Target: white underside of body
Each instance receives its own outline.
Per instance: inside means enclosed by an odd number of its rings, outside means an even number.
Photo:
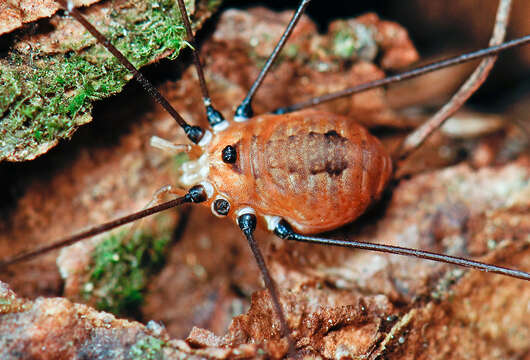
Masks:
[[[197,184],[207,179],[209,172],[209,167],[208,158],[206,154],[202,154],[198,159],[188,161],[182,164],[181,169],[183,174],[179,179],[179,183],[184,187],[189,187]]]
[[[212,128],[215,133],[220,132],[227,129],[228,128],[230,124],[227,120],[223,120],[223,121],[213,126]]]
[[[234,116],[233,120],[236,122],[245,122],[249,120],[249,118],[248,117],[240,116],[236,116],[238,115]]]
[[[197,145],[203,147],[203,148],[207,146],[211,141],[213,137],[213,135],[209,130],[205,130],[204,134],[202,138]]]
[[[263,215],[264,218],[267,225],[267,229],[270,231],[274,231],[276,228],[278,224],[282,219],[281,217],[277,216],[267,215]]]

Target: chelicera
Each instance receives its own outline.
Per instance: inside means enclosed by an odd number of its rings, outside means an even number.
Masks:
[[[200,203],[211,208],[214,215],[231,218],[237,223],[248,240],[259,266],[281,324],[283,335],[289,338],[289,331],[274,285],[253,236],[256,225],[261,224],[283,239],[395,253],[451,263],[529,280],[530,274],[521,271],[513,270],[464,259],[403,248],[319,238],[309,235],[337,228],[352,221],[362,214],[368,206],[378,199],[393,175],[393,160],[377,139],[361,126],[341,116],[312,110],[292,111],[284,109],[275,114],[253,115],[251,105],[252,97],[292,30],[309,1],[305,0],[300,5],[280,42],[247,97],[237,111],[233,122],[228,121],[211,105],[200,65],[198,71],[211,131],[187,124],[126,59],[120,59],[136,76],[139,81],[153,92],[155,97],[175,118],[193,144],[187,149],[195,158],[183,165],[180,183],[190,190],[178,199],[94,228],[43,249],[3,262],[2,266],[25,259],[135,220],[161,210],[187,202]],[[104,39],[69,2],[58,1],[102,43]],[[152,143],[161,148],[173,149],[174,145],[155,138]],[[191,32],[183,2],[178,0],[191,39]],[[180,190],[166,187],[162,192],[182,195]],[[119,58],[121,54],[107,42],[106,47]],[[196,65],[201,64],[194,50]],[[494,48],[489,54],[497,52],[502,48]],[[294,344],[290,341],[291,351],[295,351]]]

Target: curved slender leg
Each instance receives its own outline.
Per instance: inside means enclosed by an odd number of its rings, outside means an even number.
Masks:
[[[119,62],[129,70],[133,74],[136,79],[144,88],[175,120],[182,128],[191,142],[198,144],[205,134],[205,130],[197,126],[192,126],[188,124],[169,102],[142,74],[117,48],[82,15],[80,11],[75,8],[72,0],[55,0],[62,6],[89,32],[96,38],[98,42],[117,58]]]
[[[269,71],[295,27],[305,9],[309,4],[310,0],[301,0],[296,11],[274,49],[264,65],[257,78],[251,87],[245,98],[235,111],[234,120],[242,122],[247,120],[253,116],[252,103],[253,97]]]
[[[530,273],[489,264],[463,258],[414,249],[388,245],[362,242],[331,239],[302,235],[295,232],[285,220],[281,220],[275,227],[274,232],[279,238],[302,242],[332,246],[347,247],[347,248],[360,249],[406,256],[441,262],[459,266],[471,268],[482,271],[495,273],[524,280],[530,281]]]
[[[189,44],[191,45],[194,63],[197,73],[207,117],[209,123],[212,128],[217,131],[220,131],[224,129],[228,126],[228,122],[224,118],[220,112],[215,109],[211,103],[211,101],[207,87],[205,78],[199,55],[197,48],[186,8],[183,0],[177,0],[178,5],[187,35]]]
[[[254,238],[253,235],[257,222],[255,214],[251,213],[246,213],[239,216],[237,220],[239,226],[247,239],[263,278],[265,285],[268,290],[271,297],[275,312],[280,321],[281,330],[282,336],[287,338],[289,346],[288,354],[291,356],[295,356],[295,345],[284,313],[280,301],[276,286],[269,272],[262,254],[257,243]]]

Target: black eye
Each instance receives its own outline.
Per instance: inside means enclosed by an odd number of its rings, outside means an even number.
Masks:
[[[225,216],[229,213],[230,208],[230,204],[227,200],[223,199],[216,199],[214,202],[213,207],[215,211],[218,215]]]
[[[228,163],[235,163],[237,159],[237,154],[236,150],[233,146],[229,145],[222,150],[222,158],[223,162]]]

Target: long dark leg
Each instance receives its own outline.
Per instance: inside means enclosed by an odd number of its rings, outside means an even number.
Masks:
[[[215,129],[217,127],[226,126],[227,124],[221,113],[212,106],[211,101],[207,87],[202,66],[189,19],[185,5],[183,0],[177,0],[182,19],[187,33],[188,41],[191,46],[194,62],[198,77],[207,117],[211,127]],[[225,125],[220,125],[224,123]]]
[[[139,71],[115,46],[111,44],[109,40],[94,27],[73,5],[71,1],[63,0],[55,0],[68,11],[70,15],[76,19],[89,32],[110,52],[119,60],[121,64],[127,68],[132,73],[136,79],[144,88],[176,121],[183,129],[188,137],[193,143],[198,144],[203,137],[205,133],[203,129],[197,126],[190,126],[167,100]]]
[[[253,236],[254,231],[256,227],[256,215],[249,213],[238,216],[238,224],[247,239],[263,278],[265,285],[269,292],[273,303],[274,309],[280,321],[281,331],[282,336],[287,338],[289,345],[289,354],[294,355],[295,351],[294,341],[291,336],[289,327],[282,309],[276,286],[269,272],[262,254],[256,241]]]
[[[253,112],[251,104],[254,95],[259,87],[262,83],[265,77],[288,39],[301,16],[308,5],[310,0],[301,0],[300,4],[276,46],[266,62],[257,78],[243,101],[237,108],[234,119],[237,121],[244,121],[253,116]]]
[[[420,250],[387,245],[361,242],[321,238],[312,236],[307,236],[296,233],[286,221],[283,220],[279,222],[274,231],[277,236],[284,239],[316,244],[374,251],[420,258],[465,267],[476,269],[481,271],[495,273],[524,280],[530,281],[530,273],[498,266],[483,263],[463,258],[451,256]]]
[[[318,97],[313,98],[284,107],[278,108],[272,111],[272,113],[279,114],[283,114],[300,110],[335,100],[343,98],[372,89],[414,78],[434,71],[472,61],[489,56],[495,55],[512,48],[530,44],[530,34],[498,45],[470,52],[427,64],[417,68],[399,73],[380,79],[368,82],[334,92]]]
[[[189,190],[188,193],[181,197],[137,212],[112,221],[95,226],[85,231],[62,239],[40,248],[27,253],[23,253],[15,256],[9,259],[0,260],[0,269],[12,264],[32,259],[38,256],[63,247],[68,246],[85,239],[108,231],[121,226],[138,220],[159,212],[187,203],[197,203],[205,201],[207,198],[205,189],[200,185],[196,185]]]

